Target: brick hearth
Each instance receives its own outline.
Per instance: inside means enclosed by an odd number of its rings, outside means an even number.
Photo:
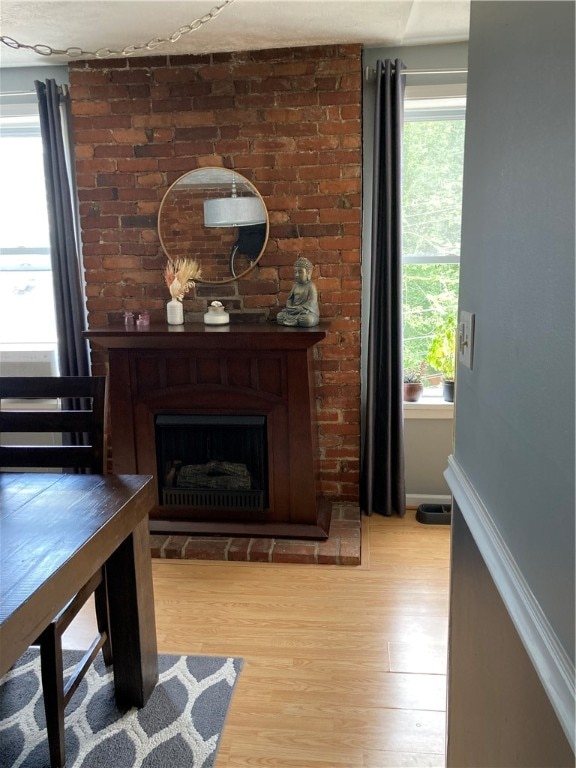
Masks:
[[[262,562],[358,566],[361,561],[361,520],[359,507],[352,503],[333,503],[329,539],[322,541],[317,541],[277,538],[235,538],[223,536],[151,535],[151,553],[154,558],[217,560],[248,562]]]

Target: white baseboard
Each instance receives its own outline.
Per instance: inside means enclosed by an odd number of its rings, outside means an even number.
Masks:
[[[444,475],[495,584],[562,726],[571,747],[575,750],[575,706],[576,698],[574,665],[558,639],[486,507],[467,476],[454,457],[450,455]]]
[[[406,507],[417,507],[421,504],[437,504],[442,505],[447,504],[451,504],[451,495],[408,494],[406,494]]]

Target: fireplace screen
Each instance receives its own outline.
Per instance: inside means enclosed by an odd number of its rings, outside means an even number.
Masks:
[[[263,510],[268,504],[266,420],[265,416],[161,414],[155,417],[156,448],[161,505],[200,508],[210,508],[215,510],[238,509]]]

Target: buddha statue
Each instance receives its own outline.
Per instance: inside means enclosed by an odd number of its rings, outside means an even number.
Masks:
[[[299,257],[294,264],[294,273],[295,281],[287,299],[286,307],[279,312],[276,319],[278,324],[289,326],[296,326],[311,327],[319,324],[319,309],[316,286],[311,280],[313,265],[306,257]]]

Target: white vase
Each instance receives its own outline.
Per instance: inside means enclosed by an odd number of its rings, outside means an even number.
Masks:
[[[167,323],[171,325],[179,325],[184,323],[184,319],[183,306],[181,302],[176,299],[172,299],[166,304],[167,316]]]

